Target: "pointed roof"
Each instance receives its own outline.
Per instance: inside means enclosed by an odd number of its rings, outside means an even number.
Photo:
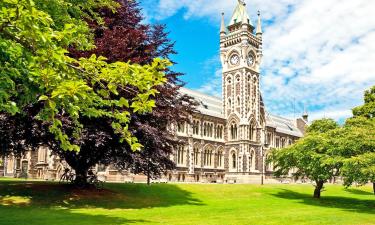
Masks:
[[[229,26],[234,25],[234,24],[243,22],[244,20],[249,22],[249,23],[252,27],[253,25],[247,12],[246,5],[246,3],[242,0],[238,0],[238,3],[235,9],[229,24]]]

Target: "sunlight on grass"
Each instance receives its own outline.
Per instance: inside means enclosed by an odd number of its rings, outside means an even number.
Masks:
[[[3,196],[5,197],[0,196],[0,205],[6,206],[17,205],[26,205],[30,204],[31,199],[30,197],[14,196]]]
[[[328,185],[320,200],[312,198],[313,185],[223,185],[201,184],[156,184],[149,186],[142,184],[106,184],[106,189],[101,191],[93,190],[77,190],[65,185],[51,182],[24,182],[0,179],[0,211],[0,215],[8,215],[0,218],[0,225],[17,225],[21,224],[36,225],[111,225],[134,224],[209,225],[224,225],[228,224],[239,225],[277,225],[281,224],[296,225],[375,225],[375,197],[370,186],[346,189],[339,185]]]

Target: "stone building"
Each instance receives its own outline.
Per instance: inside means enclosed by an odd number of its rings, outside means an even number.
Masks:
[[[177,137],[185,140],[186,146],[179,146],[171,157],[176,162],[177,168],[167,174],[165,179],[170,181],[191,182],[214,182],[259,183],[264,177],[265,181],[272,182],[272,165],[266,165],[265,160],[271,148],[281,148],[291,144],[304,135],[304,128],[307,122],[307,113],[297,120],[293,120],[270,114],[265,107],[260,89],[260,67],[262,59],[262,26],[259,12],[256,28],[253,24],[247,12],[245,3],[239,0],[229,23],[226,27],[223,14],[221,22],[220,37],[220,55],[222,66],[222,99],[184,88],[180,89],[182,93],[193,97],[201,104],[198,108],[199,113],[191,115],[192,124],[183,123],[173,126]],[[27,173],[29,177],[47,179],[58,179],[67,165],[55,156],[51,156],[48,149],[42,147],[36,152],[29,152],[20,159],[8,158],[5,162],[4,170],[7,176],[20,176]],[[98,166],[97,170],[106,176],[108,181],[124,181],[133,180],[134,176],[116,170],[110,167],[102,168]],[[135,177],[138,181],[142,181],[143,177]]]

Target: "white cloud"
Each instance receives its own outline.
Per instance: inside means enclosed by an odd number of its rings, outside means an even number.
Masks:
[[[262,85],[263,95],[267,108],[274,113],[289,115],[293,112],[293,105],[295,100],[296,111],[301,113],[304,103],[308,106],[314,118],[326,116],[340,119],[350,116],[350,109],[357,105],[362,104],[362,96],[365,89],[375,84],[375,21],[373,17],[373,10],[375,6],[375,1],[361,0],[352,1],[346,0],[248,0],[248,9],[254,22],[256,10],[260,9],[265,20],[264,35],[264,55],[262,77]],[[159,19],[168,17],[183,9],[185,19],[196,18],[207,18],[212,21],[215,26],[219,25],[220,12],[224,11],[228,20],[237,1],[233,0],[148,0],[158,6],[147,10],[149,16]],[[221,79],[218,71],[212,79],[202,86],[201,90],[217,95],[221,87]]]

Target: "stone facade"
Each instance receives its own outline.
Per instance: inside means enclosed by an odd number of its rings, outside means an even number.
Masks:
[[[200,103],[198,109],[200,113],[190,115],[192,123],[170,124],[176,133],[176,137],[185,140],[186,145],[178,147],[171,156],[177,166],[175,170],[169,172],[163,180],[167,181],[182,182],[259,183],[264,175],[266,182],[272,182],[272,165],[266,165],[265,160],[271,148],[281,148],[291,144],[304,135],[304,128],[307,122],[307,114],[296,120],[292,120],[273,115],[267,112],[263,103],[260,87],[260,67],[262,59],[262,32],[260,14],[258,14],[258,21],[256,29],[253,25],[246,11],[245,2],[239,1],[228,26],[225,26],[224,18],[222,18],[220,34],[220,56],[223,70],[222,77],[222,98],[210,96],[184,88],[180,89],[182,93],[190,95]],[[36,178],[58,180],[67,165],[57,157],[51,155],[48,149],[41,147],[37,152],[29,152],[19,160],[11,156],[5,160],[4,171],[5,176],[26,176]],[[145,180],[144,176],[135,176],[111,167],[102,168],[99,164],[96,169],[99,174],[103,174],[108,181],[130,182]]]

